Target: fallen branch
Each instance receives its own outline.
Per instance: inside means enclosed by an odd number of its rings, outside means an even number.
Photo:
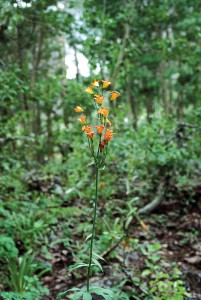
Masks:
[[[144,207],[138,210],[138,214],[147,214],[151,212],[162,202],[164,194],[164,186],[163,182],[159,185],[156,196],[153,201],[149,203]]]

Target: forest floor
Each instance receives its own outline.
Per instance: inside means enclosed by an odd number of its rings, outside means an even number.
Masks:
[[[160,261],[168,269],[172,262],[176,262],[179,269],[182,273],[187,289],[192,294],[190,299],[197,300],[201,299],[201,206],[198,198],[198,203],[190,204],[186,210],[179,201],[163,201],[152,214],[143,218],[143,220],[148,227],[144,231],[137,221],[133,220],[129,227],[127,234],[127,238],[121,240],[112,247],[103,253],[103,255],[107,262],[103,264],[104,273],[100,273],[96,274],[91,278],[91,282],[100,285],[112,286],[114,282],[124,280],[124,284],[122,288],[126,293],[134,289],[142,289],[134,283],[132,276],[139,274],[146,268],[146,262],[147,256],[142,254],[138,247],[134,253],[132,246],[131,248],[128,241],[136,238],[141,245],[160,243],[161,247],[157,253],[160,255]],[[86,270],[76,271],[76,274],[72,273],[68,274],[66,270],[68,266],[74,263],[73,256],[70,250],[61,243],[56,245],[52,251],[52,262],[53,267],[52,272],[47,274],[43,277],[43,281],[50,291],[50,295],[45,297],[44,300],[54,300],[59,292],[64,291],[72,287],[83,287],[86,283]],[[74,238],[79,240],[79,243],[85,243],[78,236]]]

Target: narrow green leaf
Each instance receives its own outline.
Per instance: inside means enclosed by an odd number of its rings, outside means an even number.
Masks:
[[[144,246],[141,246],[140,248],[143,254],[146,256],[148,253]]]
[[[62,292],[57,295],[56,300],[61,300],[63,296],[64,296],[69,292],[67,291],[63,292]]]
[[[94,255],[98,258],[106,262],[106,260],[102,257],[96,253],[94,252],[92,252],[93,254]]]
[[[86,237],[85,241],[86,241],[91,238],[92,234],[90,234]]]
[[[103,269],[101,265],[98,261],[99,260],[97,260],[93,258],[92,259],[93,261],[96,266],[103,272]]]
[[[58,294],[55,300],[61,300],[63,296],[64,296],[69,292],[73,291],[77,291],[81,289],[78,288],[72,288],[68,290],[60,293]]]
[[[84,263],[80,263],[82,262],[78,263],[77,263],[71,266],[70,265],[67,269],[69,273],[70,272],[76,269],[84,267],[88,267],[88,264]]]
[[[125,229],[129,229],[128,228],[133,218],[133,216],[130,216],[126,222],[125,225]]]

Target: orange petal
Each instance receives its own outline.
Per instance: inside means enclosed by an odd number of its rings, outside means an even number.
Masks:
[[[84,91],[90,94],[94,94],[93,89],[92,91],[93,86],[89,86],[91,87],[86,88]]]
[[[111,98],[109,99],[114,100],[121,96],[121,94],[119,92],[113,91],[111,93]]]
[[[103,88],[107,88],[111,83],[112,82],[102,80],[103,86]]]
[[[82,124],[86,124],[86,116],[84,115],[79,118],[78,119]]]
[[[106,144],[112,139],[113,135],[114,134],[112,130],[108,129],[107,129],[105,134],[104,135],[104,141]]]
[[[99,95],[95,95],[94,99],[96,100],[98,104],[102,105],[102,104],[104,97]]]
[[[99,135],[101,135],[103,130],[104,130],[105,126],[101,125],[97,126],[95,126]]]
[[[91,132],[91,125],[86,125],[88,126],[83,126],[82,129],[83,133],[85,131],[87,133]]]
[[[92,83],[91,84],[93,88],[94,86],[97,87],[99,86],[99,80],[94,79]]]
[[[95,132],[91,132],[87,133],[87,136],[92,140],[94,136]]]
[[[102,107],[98,110],[98,114],[102,114],[104,117],[105,119],[107,117],[109,113],[109,109],[106,107]]]
[[[76,106],[75,108],[75,112],[80,113],[85,111],[80,107],[80,106]]]

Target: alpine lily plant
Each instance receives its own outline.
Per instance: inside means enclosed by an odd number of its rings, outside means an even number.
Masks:
[[[89,149],[92,157],[96,172],[95,183],[95,197],[93,205],[93,221],[91,234],[86,238],[90,240],[89,253],[89,259],[87,263],[81,262],[69,267],[69,271],[71,271],[81,267],[87,267],[87,280],[86,289],[73,288],[58,295],[56,300],[62,299],[70,291],[74,292],[73,300],[79,299],[88,300],[92,300],[92,294],[100,295],[107,300],[114,299],[113,292],[109,289],[94,286],[90,287],[90,278],[94,267],[99,267],[102,271],[102,267],[99,260],[104,260],[101,256],[93,252],[93,248],[95,233],[95,228],[97,212],[98,188],[99,170],[104,167],[109,145],[113,137],[114,133],[112,129],[112,122],[108,118],[110,112],[110,108],[104,104],[107,102],[105,93],[107,88],[111,86],[111,81],[99,80],[94,79],[90,86],[83,91],[90,94],[94,103],[97,115],[96,124],[89,124],[83,108],[80,106],[75,106],[75,112],[81,115],[77,118],[82,125],[82,132],[85,134],[88,141]],[[119,92],[115,91],[110,92],[109,102],[115,100],[121,96]]]

